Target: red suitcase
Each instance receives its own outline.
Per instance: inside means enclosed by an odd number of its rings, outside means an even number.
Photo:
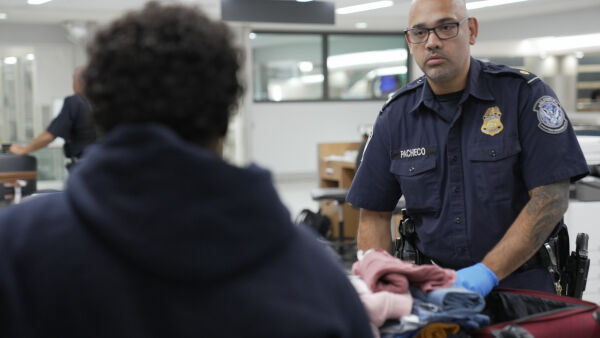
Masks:
[[[473,337],[513,337],[526,338],[533,337],[538,338],[542,337],[575,338],[600,337],[600,307],[594,303],[574,298],[536,291],[508,289],[496,289],[486,299],[486,308],[483,312],[491,317],[491,325],[469,333]]]

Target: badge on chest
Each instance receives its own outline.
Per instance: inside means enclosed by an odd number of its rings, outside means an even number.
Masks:
[[[482,133],[487,135],[492,136],[499,134],[504,128],[503,123],[502,125],[501,118],[502,114],[498,106],[493,106],[495,107],[488,108],[482,118],[483,122],[481,129]]]

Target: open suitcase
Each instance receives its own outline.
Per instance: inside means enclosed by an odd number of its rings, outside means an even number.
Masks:
[[[597,304],[575,298],[528,290],[504,289],[496,289],[486,297],[486,307],[483,313],[490,316],[491,325],[469,333],[473,337],[534,338],[546,337],[575,338],[600,337],[600,308]]]

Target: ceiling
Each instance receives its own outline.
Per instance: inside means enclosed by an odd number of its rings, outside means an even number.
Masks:
[[[144,4],[147,0],[54,0],[43,5],[33,6],[26,4],[27,0],[0,0],[0,12],[7,13],[8,18],[0,22],[11,23],[61,23],[67,21],[91,21],[101,23],[107,22],[127,10],[138,8]],[[247,24],[252,28],[335,29],[355,29],[355,24],[359,22],[366,22],[369,30],[400,30],[405,27],[410,0],[395,0],[394,7],[347,15],[336,15],[336,26],[313,25],[315,26],[299,25],[295,26],[254,23]],[[471,11],[471,15],[477,17],[481,22],[503,20],[519,18],[530,18],[559,13],[564,11],[583,10],[589,8],[600,9],[600,0],[530,0],[525,2]],[[220,0],[162,0],[162,2],[178,2],[197,5],[214,18],[220,18]],[[324,0],[334,2],[337,8],[364,3],[372,0]],[[475,0],[466,0],[470,2]],[[597,31],[600,31],[599,25]]]

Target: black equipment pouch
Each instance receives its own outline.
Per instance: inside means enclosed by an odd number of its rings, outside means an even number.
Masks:
[[[400,237],[395,239],[394,252],[394,256],[407,262],[419,265],[426,264],[431,264],[431,260],[417,249],[416,244],[417,236],[414,221],[408,214],[406,209],[401,209],[402,219],[398,226]]]
[[[588,257],[588,248],[589,236],[585,233],[578,233],[576,240],[576,247],[575,249],[568,258],[566,265],[566,282],[565,295],[572,297],[581,299],[586,286],[590,263],[590,259]]]

